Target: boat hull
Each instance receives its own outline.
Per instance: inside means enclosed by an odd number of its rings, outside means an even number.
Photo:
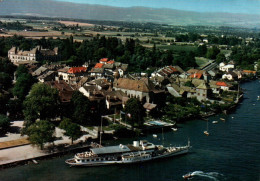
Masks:
[[[143,162],[152,161],[154,160],[166,158],[180,155],[185,154],[186,154],[189,152],[189,148],[181,150],[179,150],[175,152],[171,152],[155,156],[148,158],[138,159],[129,161],[123,160],[115,161],[117,160],[109,161],[103,161],[85,162],[76,162],[74,158],[66,160],[65,162],[71,166],[76,167],[88,167],[101,166],[116,165],[127,164],[131,164]]]

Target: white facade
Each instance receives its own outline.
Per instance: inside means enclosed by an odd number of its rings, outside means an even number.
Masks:
[[[231,64],[225,65],[223,62],[219,64],[219,70],[226,72],[233,71],[235,67],[233,64]]]
[[[90,92],[87,91],[84,87],[80,87],[79,90],[83,95],[89,98],[90,96]]]
[[[223,74],[222,76],[222,80],[223,79],[233,80],[233,76],[230,74]]]
[[[58,72],[58,76],[61,77],[62,77],[62,78],[67,84],[69,81],[69,74],[64,72]]]
[[[20,51],[15,47],[14,47],[8,51],[8,57],[10,61],[11,59],[11,62],[15,64],[17,63],[28,62],[32,62],[36,61],[36,51],[30,50],[32,51]]]
[[[131,90],[127,89],[119,88],[114,87],[115,90],[120,90],[125,93],[131,98],[133,98],[131,97],[138,98],[141,102],[144,97],[147,103],[148,101],[149,103],[150,99],[149,93],[139,91]]]

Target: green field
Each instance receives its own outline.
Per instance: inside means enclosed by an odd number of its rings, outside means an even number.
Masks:
[[[199,67],[203,67],[208,64],[209,60],[209,59],[202,57],[195,57],[196,61],[196,63],[197,63]]]
[[[196,46],[186,45],[157,45],[157,49],[158,48],[165,50],[172,50],[177,52],[184,51],[188,52],[189,51],[194,51],[198,48]]]

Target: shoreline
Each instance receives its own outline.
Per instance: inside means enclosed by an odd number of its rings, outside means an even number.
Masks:
[[[36,160],[42,160],[51,159],[59,157],[66,155],[70,153],[74,153],[85,150],[91,148],[91,146],[90,144],[86,144],[78,143],[77,147],[75,147],[73,148],[74,145],[69,145],[71,146],[66,149],[66,147],[63,148],[63,150],[55,152],[48,152],[40,156],[37,156],[26,159],[17,160],[13,162],[1,164],[0,166],[0,170],[5,169],[12,168],[18,166],[30,164],[38,164]],[[221,113],[228,114],[231,112],[236,110],[236,108],[243,99],[243,96],[240,96],[238,101],[233,105],[227,109],[221,112],[210,112],[207,114],[199,115],[198,117],[194,117],[190,118],[187,120],[185,121],[197,119],[207,120],[207,118]],[[93,140],[92,138],[92,141],[96,141],[98,140]],[[19,147],[21,146],[17,146],[15,147]]]
[[[1,164],[0,166],[0,170],[11,168],[18,166],[30,164],[38,164],[37,160],[44,160],[51,159],[59,157],[66,155],[70,153],[75,153],[79,151],[83,151],[88,149],[91,148],[91,145],[87,144],[88,145],[80,146],[75,148],[71,148],[64,150],[56,152],[50,153],[46,153],[45,155],[32,157],[27,159],[23,159],[8,163]]]

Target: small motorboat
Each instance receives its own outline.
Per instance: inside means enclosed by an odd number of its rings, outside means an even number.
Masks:
[[[157,138],[157,135],[155,134],[152,135],[154,136],[152,137]]]
[[[212,121],[213,124],[217,124],[219,122],[217,121]]]
[[[174,131],[177,131],[179,129],[175,128],[170,128]]]
[[[209,136],[209,132],[208,131],[204,131],[204,134],[208,136]]]
[[[224,123],[225,121],[225,119],[224,118],[220,118],[220,121],[221,119]]]
[[[191,173],[188,173],[182,176],[184,179],[189,179],[193,176],[192,175]]]

